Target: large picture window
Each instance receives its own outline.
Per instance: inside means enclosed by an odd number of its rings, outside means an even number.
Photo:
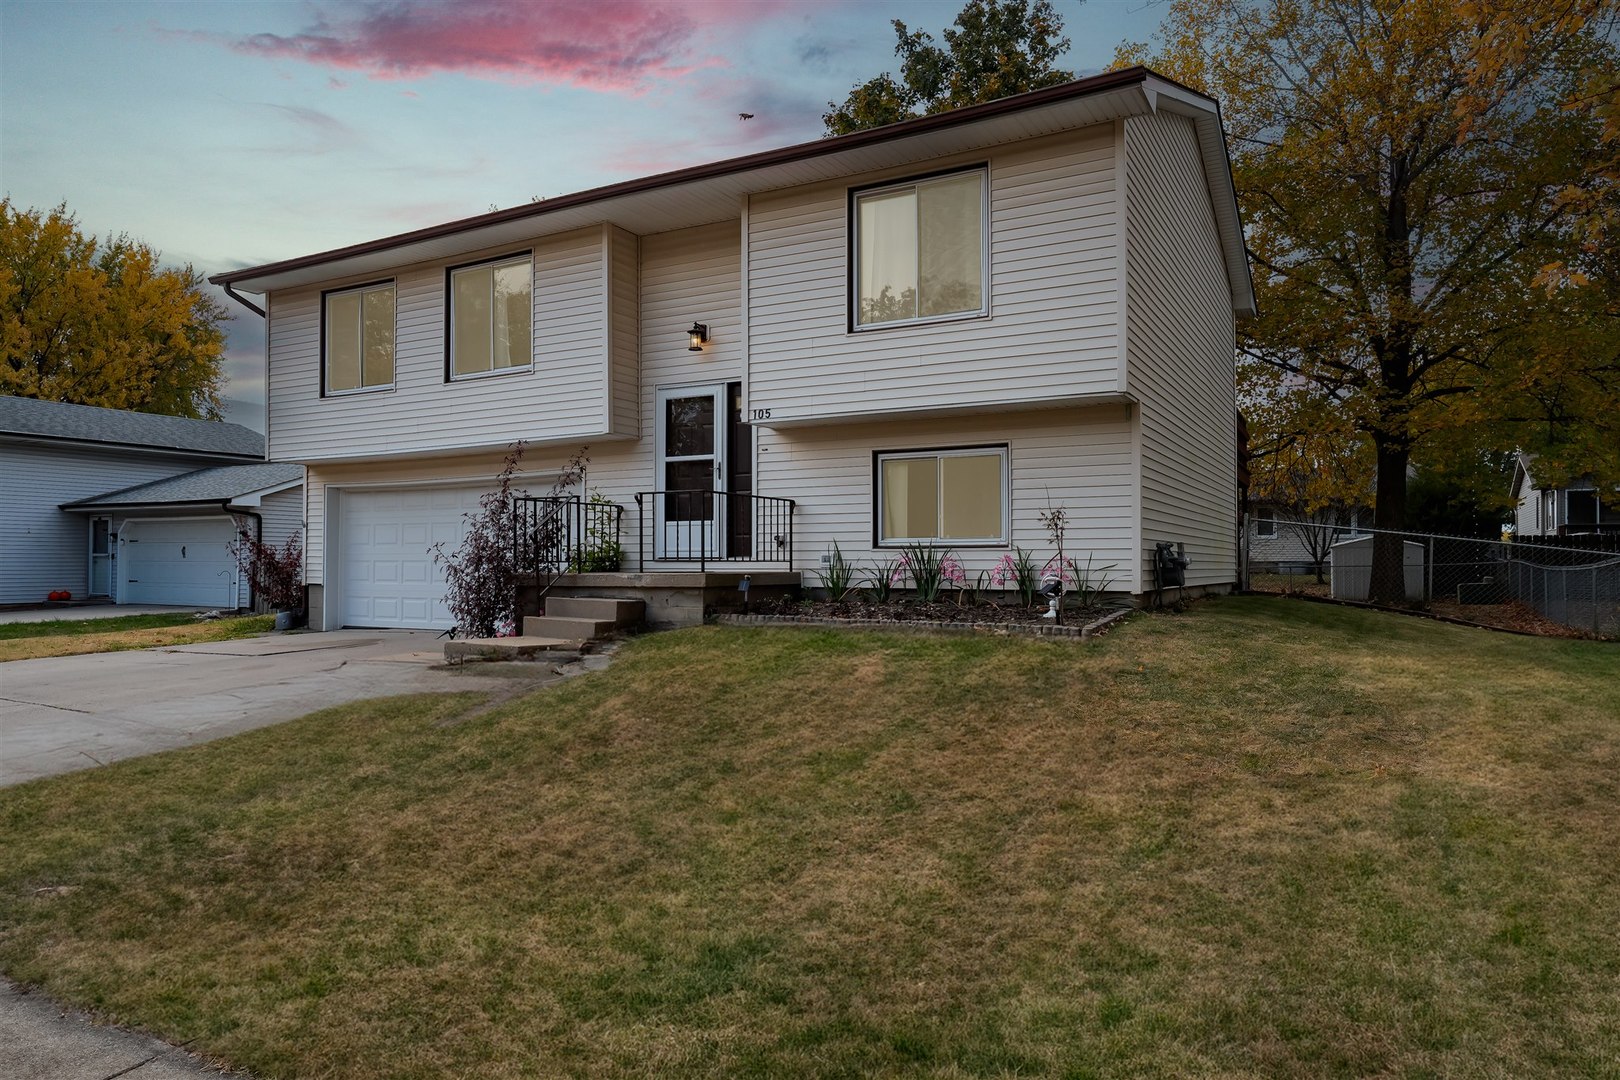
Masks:
[[[449,272],[450,374],[452,378],[472,377],[531,367],[532,361],[532,260],[526,255],[454,269]]]
[[[324,314],[323,333],[326,394],[338,394],[389,388],[395,383],[395,288],[393,282],[382,282],[323,294]]]
[[[853,202],[854,294],[852,320],[856,329],[906,322],[985,313],[985,170],[981,168],[857,193]]]
[[[1003,545],[1008,540],[1008,455],[1005,447],[886,453],[877,455],[877,541],[881,546],[935,541],[961,545]]]

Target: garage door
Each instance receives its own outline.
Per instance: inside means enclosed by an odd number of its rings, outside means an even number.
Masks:
[[[236,533],[231,519],[127,521],[120,532],[119,552],[123,562],[118,602],[232,608],[237,606],[238,567],[230,549]]]
[[[341,492],[339,542],[343,554],[339,585],[343,626],[445,630],[455,622],[444,602],[444,575],[429,553],[433,544],[441,542],[452,552],[463,538],[466,513],[476,511],[483,488],[440,487]]]

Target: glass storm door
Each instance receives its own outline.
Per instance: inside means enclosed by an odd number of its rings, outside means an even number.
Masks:
[[[657,418],[657,485],[662,493],[655,500],[655,533],[658,559],[672,560],[715,558],[724,550],[724,500],[716,497],[715,490],[723,490],[726,402],[724,383],[716,386],[659,391]]]
[[[97,597],[110,596],[112,579],[111,564],[111,551],[110,518],[104,517],[90,518],[90,557],[88,587],[89,595]]]

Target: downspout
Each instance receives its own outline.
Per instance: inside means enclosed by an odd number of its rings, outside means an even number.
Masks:
[[[232,510],[230,502],[226,501],[220,505],[226,514],[233,516],[240,515],[252,518],[255,524],[255,542],[262,545],[263,537],[263,523],[262,516],[259,512],[243,509]],[[250,590],[248,606],[250,610],[255,609],[257,600],[255,583],[251,574],[248,574]]]
[[[266,317],[266,311],[236,291],[229,282],[220,285],[224,292],[230,297],[262,318]]]
[[[270,374],[269,370],[270,348],[267,327],[264,349],[264,372],[266,379],[265,391],[266,399],[263,417],[264,421],[265,448],[264,459],[269,461],[269,444],[270,428],[269,405]],[[267,314],[265,309],[254,303],[235,290],[230,282],[221,283],[221,288],[229,297],[256,314],[267,323]]]

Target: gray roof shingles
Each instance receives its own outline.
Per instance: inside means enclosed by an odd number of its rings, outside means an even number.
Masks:
[[[225,503],[251,493],[302,481],[303,467],[295,464],[264,463],[260,464],[213,467],[121,489],[63,505],[62,509],[94,509],[181,503]]]
[[[265,445],[263,436],[241,425],[0,395],[0,434],[247,458],[264,458]]]

